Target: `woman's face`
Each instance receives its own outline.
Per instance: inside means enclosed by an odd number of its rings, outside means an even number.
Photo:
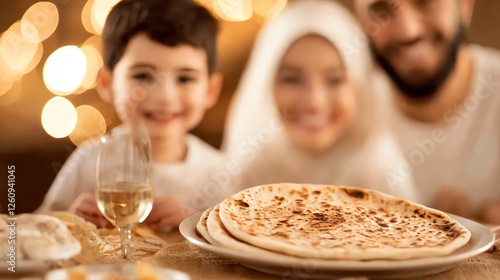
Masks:
[[[289,138],[302,149],[319,152],[332,147],[340,136],[344,134],[355,113],[355,91],[349,79],[343,62],[337,50],[329,41],[322,37],[310,35],[301,38],[291,45],[282,60],[274,84],[275,101]]]

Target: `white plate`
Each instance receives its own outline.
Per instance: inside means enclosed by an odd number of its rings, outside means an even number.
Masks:
[[[399,260],[348,261],[336,260],[306,259],[283,255],[278,257],[274,255],[272,257],[264,254],[257,255],[212,245],[197,233],[196,226],[202,213],[200,212],[189,217],[181,223],[179,229],[182,235],[192,243],[206,250],[228,258],[234,259],[242,265],[252,269],[267,273],[279,275],[286,277],[300,277],[300,279],[315,278],[323,278],[363,276],[373,279],[390,279],[416,277],[434,274],[446,271],[454,267],[457,263],[487,251],[494,244],[494,236],[489,229],[475,222],[458,216],[449,215],[454,219],[467,228],[471,233],[471,239],[465,246],[447,256],[421,259]]]
[[[53,246],[45,249],[44,254],[40,255],[40,259],[34,260],[16,260],[15,269],[15,273],[17,276],[24,275],[39,275],[44,273],[49,270],[53,261],[57,261],[69,259],[77,255],[81,252],[81,244],[78,242],[72,242],[74,243],[69,243],[58,246]],[[10,266],[7,262],[3,261],[0,264],[0,276],[12,276],[14,273],[8,270]]]
[[[124,264],[112,264],[94,265],[90,265],[54,270],[48,273],[45,277],[46,280],[68,280],[68,270],[78,268],[80,267],[85,269],[88,273],[87,280],[106,280],[111,272],[117,272],[124,276],[132,276],[136,274],[137,264],[131,263]],[[160,279],[171,280],[188,280],[191,278],[186,274],[179,271],[165,268],[153,267],[153,271]]]

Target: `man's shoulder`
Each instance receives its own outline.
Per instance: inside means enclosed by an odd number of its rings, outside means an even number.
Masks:
[[[488,102],[483,102],[484,105],[492,110],[497,111],[497,109],[500,104],[500,50],[477,45],[471,45],[471,51],[473,60],[475,67],[474,82],[471,94],[473,94],[475,99],[482,100],[488,98]],[[478,113],[484,113],[483,111]]]
[[[494,70],[499,71],[500,69],[500,50],[493,48],[474,44],[470,44],[470,48],[473,60],[477,64],[480,71],[490,71]]]

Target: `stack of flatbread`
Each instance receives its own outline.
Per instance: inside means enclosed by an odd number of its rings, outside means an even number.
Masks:
[[[211,244],[253,254],[276,254],[307,258],[339,260],[373,260],[377,259],[396,260],[435,257],[449,254],[468,243],[471,233],[463,226],[442,212],[374,191],[351,187],[322,185],[290,184],[273,184],[246,189],[227,198],[219,204],[203,213],[197,225],[198,232]]]

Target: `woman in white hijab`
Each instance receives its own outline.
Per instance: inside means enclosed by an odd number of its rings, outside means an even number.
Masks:
[[[263,184],[284,182],[349,185],[378,190],[393,195],[417,201],[411,175],[398,177],[398,169],[406,166],[393,139],[381,122],[382,118],[379,110],[374,68],[369,52],[369,48],[360,26],[346,8],[333,1],[309,0],[293,2],[280,14],[265,26],[258,37],[248,64],[229,110],[223,150],[242,167],[232,174],[240,179],[239,189]]]

